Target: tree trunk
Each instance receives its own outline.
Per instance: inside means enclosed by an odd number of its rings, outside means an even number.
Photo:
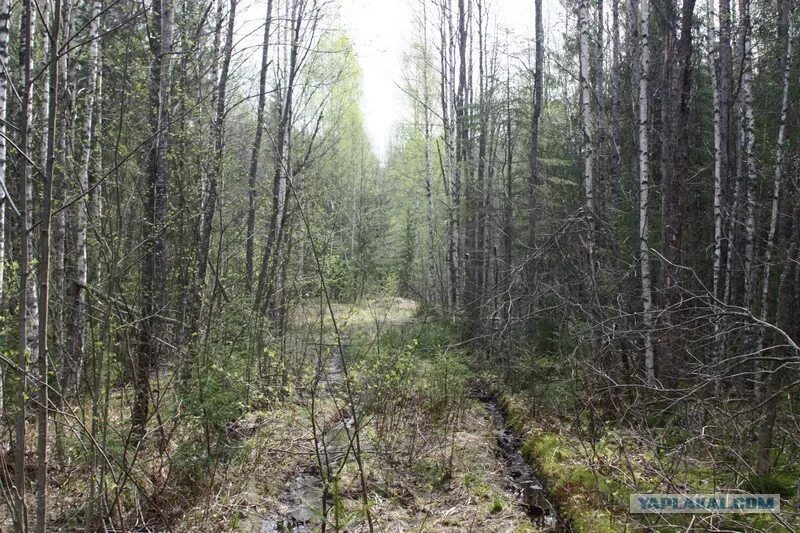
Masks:
[[[655,356],[652,338],[653,327],[652,312],[652,286],[650,270],[650,249],[649,238],[650,234],[649,211],[650,168],[649,133],[649,100],[648,83],[650,68],[649,13],[649,0],[640,0],[638,7],[639,48],[638,83],[638,135],[639,207],[639,240],[641,287],[641,296],[643,312],[644,338],[644,359],[646,380],[649,386],[655,386]]]
[[[47,490],[48,448],[47,444],[49,403],[48,396],[48,326],[51,230],[53,179],[55,160],[55,141],[58,95],[58,70],[59,62],[56,57],[59,49],[59,34],[61,27],[61,0],[55,0],[52,23],[49,29],[50,46],[49,79],[49,103],[46,142],[47,159],[43,177],[43,189],[42,220],[40,224],[39,291],[39,375],[37,451],[37,507],[35,532],[45,533],[47,528]]]
[[[259,83],[259,96],[256,117],[256,130],[251,155],[249,174],[247,233],[246,240],[246,254],[247,284],[248,290],[252,290],[253,276],[254,247],[256,210],[256,198],[257,194],[256,187],[261,147],[264,129],[264,114],[266,103],[266,87],[269,62],[268,59],[270,30],[272,19],[273,0],[268,0],[264,32]]]
[[[586,241],[588,274],[587,291],[594,308],[597,303],[596,271],[595,260],[595,218],[596,210],[595,187],[595,149],[594,126],[595,121],[591,103],[593,99],[590,78],[590,53],[589,0],[580,0],[578,8],[579,53],[580,73],[580,96],[582,135],[583,178],[584,194],[584,216],[587,223],[587,237]]]
[[[80,372],[85,349],[84,340],[87,311],[88,260],[87,241],[88,217],[91,197],[87,195],[78,200],[75,205],[76,243],[75,276],[72,293],[73,297],[72,315],[68,337],[70,343],[68,364],[72,370],[62,385],[62,394],[68,394],[75,385],[74,375]],[[93,0],[90,12],[88,55],[87,59],[88,73],[87,80],[82,160],[79,172],[79,194],[88,193],[90,171],[92,162],[94,120],[96,93],[99,69],[99,40],[101,0]]]
[[[713,0],[709,0],[709,23],[712,42],[711,49],[711,78],[713,86],[714,126],[714,151],[715,155],[714,174],[714,241],[712,289],[713,297],[718,301],[724,299],[723,286],[723,276],[725,268],[723,257],[726,240],[724,230],[724,214],[726,203],[726,192],[729,181],[729,141],[732,61],[730,42],[730,17],[729,0],[719,0],[719,25],[714,24]],[[715,365],[720,364],[724,350],[721,317],[714,317],[714,334],[713,361]]]
[[[741,134],[744,150],[745,167],[747,176],[747,184],[745,232],[744,282],[745,290],[744,306],[750,310],[753,301],[755,217],[756,201],[757,172],[755,157],[755,121],[753,111],[753,56],[751,32],[752,32],[750,9],[751,0],[739,0],[739,7],[742,59],[741,86]]]
[[[536,248],[537,194],[540,183],[539,152],[539,133],[541,112],[543,103],[544,46],[542,0],[534,0],[535,32],[535,57],[531,122],[531,132],[529,152],[528,207],[529,211],[528,230],[528,241],[529,253],[533,253]],[[531,297],[535,292],[536,262],[528,259],[525,266],[527,290]],[[536,333],[531,322],[529,330],[531,336]],[[514,143],[510,137],[507,142]],[[535,305],[531,299],[530,306]],[[509,160],[509,173],[511,170]],[[507,134],[510,135],[510,128]],[[508,193],[510,194],[510,185]]]
[[[608,160],[608,140],[606,120],[605,70],[604,65],[605,59],[604,4],[605,0],[597,0],[596,23],[597,27],[595,55],[595,80],[594,95],[597,107],[596,114],[596,164],[597,212],[601,219],[605,217],[608,192],[607,174]]]
[[[288,22],[291,28],[291,37],[286,85],[279,119],[276,143],[276,153],[272,193],[272,207],[270,219],[270,228],[262,260],[254,306],[264,316],[270,304],[268,296],[271,292],[275,281],[273,276],[277,269],[277,262],[283,229],[287,196],[287,176],[289,171],[290,157],[289,146],[293,115],[293,100],[296,77],[299,69],[298,59],[304,11],[304,4],[294,0],[292,7],[292,16]]]
[[[7,188],[7,149],[6,136],[8,73],[5,68],[0,68],[0,307],[4,304],[5,275],[6,219],[5,215],[7,202],[11,202],[11,198],[6,194]],[[11,0],[0,0],[0,63],[8,66],[9,50]],[[0,418],[5,414],[5,389],[6,367],[5,363],[0,363]]]
[[[464,0],[458,0],[456,45],[458,52],[458,77],[454,108],[455,114],[455,162],[452,186],[452,204],[454,223],[455,261],[456,274],[455,293],[455,300],[457,304],[461,304],[464,291],[463,275],[465,258],[464,253],[464,246],[462,200],[462,189],[464,178],[467,174],[469,147],[468,104],[469,85],[467,75],[468,58],[467,53],[468,30],[467,23],[467,7]]]
[[[778,225],[781,191],[783,180],[788,111],[789,107],[789,87],[793,50],[794,18],[795,11],[791,2],[782,2],[783,5],[789,4],[788,28],[784,38],[785,42],[785,53],[781,61],[782,75],[782,93],[776,151],[770,223],[764,255],[764,264],[762,276],[760,311],[760,318],[762,322],[767,322],[769,314],[769,290],[772,266],[772,257],[774,250]],[[758,359],[764,347],[765,327],[759,326],[756,333],[755,354]],[[759,370],[761,366],[757,359],[755,382],[755,395],[757,400],[761,401],[761,374]]]
[[[623,92],[620,75],[622,62],[620,37],[621,33],[620,25],[619,0],[612,0],[611,4],[612,14],[612,63],[610,76],[611,92],[611,126],[610,169],[610,183],[608,183],[609,195],[608,202],[613,214],[619,205],[621,193],[620,189],[622,166],[621,158],[622,142],[622,121],[620,105]]]
[[[209,258],[211,237],[214,216],[217,204],[218,186],[223,177],[224,165],[224,123],[227,99],[227,85],[233,45],[233,38],[237,0],[230,0],[230,8],[228,16],[228,24],[222,58],[221,71],[218,82],[217,89],[215,117],[213,124],[214,153],[213,168],[208,180],[201,221],[196,263],[196,277],[189,322],[189,333],[195,336],[198,332],[197,322],[199,318],[203,304],[206,283],[205,280]]]
[[[152,55],[148,88],[150,101],[150,125],[152,134],[147,161],[148,180],[144,210],[145,220],[145,239],[141,278],[141,320],[137,350],[135,374],[135,396],[131,419],[134,439],[143,436],[149,415],[150,373],[160,362],[163,316],[167,300],[166,292],[167,266],[166,250],[167,196],[167,156],[169,141],[169,129],[170,63],[172,50],[173,13],[171,0],[155,0],[152,4],[152,33],[150,37],[150,47]]]
[[[662,247],[663,265],[662,272],[665,295],[664,309],[669,309],[665,317],[669,322],[680,300],[679,291],[681,279],[679,266],[683,264],[683,238],[686,219],[686,208],[688,203],[689,155],[688,125],[692,44],[692,23],[695,0],[684,0],[679,18],[674,0],[662,0],[660,18],[664,51],[664,60],[662,74],[662,106],[661,113],[662,123],[661,158],[662,200]],[[668,332],[665,347],[668,357],[662,360],[662,366],[673,367],[676,336]],[[676,30],[680,26],[680,36]]]
[[[19,148],[21,152],[18,163],[20,175],[20,219],[18,224],[20,236],[20,274],[18,314],[19,318],[19,382],[17,392],[18,409],[15,436],[16,443],[15,456],[15,464],[21,466],[14,469],[15,481],[15,509],[14,526],[17,533],[27,532],[27,513],[25,500],[26,480],[24,465],[26,444],[26,414],[29,346],[28,341],[29,318],[28,303],[30,296],[30,230],[31,226],[30,199],[30,162],[25,154],[29,153],[30,141],[30,122],[33,110],[32,77],[34,19],[32,5],[32,0],[24,0],[24,7],[21,19],[21,41],[20,54],[22,73],[21,87],[23,91],[19,130],[20,134]]]

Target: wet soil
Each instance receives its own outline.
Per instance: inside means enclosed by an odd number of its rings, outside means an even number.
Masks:
[[[479,398],[494,421],[497,445],[505,466],[506,488],[514,497],[518,504],[523,507],[534,525],[546,531],[566,531],[570,530],[561,519],[556,506],[553,502],[552,498],[531,465],[526,461],[521,452],[521,440],[509,426],[505,414],[495,397],[490,396]]]

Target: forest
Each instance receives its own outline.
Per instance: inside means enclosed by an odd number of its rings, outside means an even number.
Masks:
[[[0,0],[0,532],[391,531],[800,532],[800,70],[796,0]],[[379,97],[361,35],[381,15],[403,35],[378,43],[403,69],[392,83],[403,105],[381,105],[392,122],[386,143],[377,142],[365,98]],[[781,511],[753,513],[632,511],[638,494],[775,495]],[[409,23],[388,19],[390,9],[406,14]]]

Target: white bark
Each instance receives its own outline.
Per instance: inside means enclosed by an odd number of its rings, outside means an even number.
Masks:
[[[428,35],[427,0],[422,0],[422,30],[423,34],[422,51],[422,64],[423,100],[422,104],[424,133],[424,153],[426,196],[426,212],[428,229],[429,267],[428,271],[432,274],[433,278],[431,283],[434,293],[441,292],[438,283],[438,270],[436,256],[437,245],[436,247],[433,195],[433,176],[431,154],[431,119],[430,115],[431,95],[428,73],[429,60],[428,55]]]
[[[595,191],[595,177],[594,172],[596,153],[593,127],[595,123],[591,102],[593,95],[590,79],[590,51],[589,47],[590,35],[590,27],[589,0],[580,0],[578,17],[580,73],[581,94],[582,135],[583,175],[585,198],[585,216],[587,224],[588,272],[587,288],[593,303],[594,310],[600,310],[600,299],[597,287],[597,280],[595,264],[595,214],[596,210]],[[597,339],[597,335],[593,334],[591,339],[594,344]]]
[[[86,290],[88,279],[87,250],[87,227],[89,203],[88,196],[84,196],[75,204],[76,228],[76,249],[73,312],[69,338],[71,345],[69,350],[70,360],[66,363],[74,366],[66,375],[71,377],[78,376],[84,349],[84,333],[87,307]],[[101,0],[93,0],[90,14],[88,58],[88,71],[86,93],[86,104],[84,131],[84,145],[79,173],[79,185],[81,194],[87,193],[89,186],[89,176],[91,165],[94,110],[98,77],[99,53],[99,19],[101,8]],[[72,378],[65,385],[63,393],[67,393],[72,385]]]
[[[710,50],[710,74],[712,82],[713,94],[714,122],[714,145],[715,155],[714,178],[714,215],[715,243],[713,255],[713,295],[718,298],[721,281],[723,234],[722,212],[723,204],[723,164],[722,151],[727,148],[722,146],[720,97],[716,66],[719,37],[714,19],[713,6],[713,0],[708,0],[707,5],[709,13],[709,30],[711,43]],[[718,333],[718,324],[714,333]]]
[[[767,321],[769,309],[769,289],[771,273],[771,266],[778,224],[781,187],[783,179],[785,149],[789,100],[789,84],[792,62],[794,30],[794,9],[790,11],[787,41],[785,53],[782,64],[783,69],[781,106],[777,144],[770,224],[765,250],[761,294],[760,319],[763,324]],[[755,354],[759,354],[763,348],[765,331],[764,326],[759,326],[757,333]],[[756,378],[756,397],[760,396],[760,380]]]
[[[650,184],[649,159],[649,122],[648,99],[648,78],[650,67],[649,28],[649,0],[640,0],[638,12],[640,47],[639,53],[638,100],[638,144],[639,166],[639,190],[640,194],[639,215],[640,268],[642,291],[641,297],[643,307],[645,347],[645,367],[647,384],[653,386],[655,383],[655,358],[652,337],[653,322],[652,317],[652,286],[650,269],[649,222],[649,209],[648,205]]]
[[[713,202],[715,241],[713,255],[713,273],[712,290],[714,298],[718,298],[721,283],[723,235],[723,220],[722,216],[723,202],[723,193],[724,151],[728,149],[723,144],[720,87],[717,74],[719,46],[719,36],[714,17],[713,0],[708,0],[707,2],[710,48],[710,74],[712,85],[713,98],[714,150],[715,155],[714,176],[714,204]],[[715,367],[721,360],[723,348],[722,329],[720,318],[716,312],[713,323],[714,333],[713,360]]]
[[[580,0],[579,6],[580,60],[581,103],[583,144],[583,174],[585,198],[585,203],[590,223],[593,227],[594,191],[594,180],[593,171],[594,163],[593,122],[591,103],[590,71],[589,62],[589,11],[588,0]]]

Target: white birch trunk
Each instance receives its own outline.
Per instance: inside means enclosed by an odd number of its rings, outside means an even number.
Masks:
[[[583,174],[585,198],[585,204],[588,214],[590,226],[593,230],[594,188],[594,178],[593,174],[594,160],[593,127],[593,121],[591,105],[591,97],[589,55],[589,11],[588,0],[579,0],[580,64],[581,102],[583,149]]]
[[[88,281],[87,248],[87,235],[89,196],[85,195],[75,205],[76,243],[75,275],[73,297],[72,320],[70,324],[69,347],[69,364],[74,366],[67,374],[70,378],[64,384],[64,394],[68,393],[74,385],[74,377],[79,376],[84,352],[84,333],[87,309],[86,289]],[[79,185],[81,194],[87,193],[89,186],[89,177],[92,157],[93,139],[93,120],[98,77],[99,39],[101,0],[93,0],[90,13],[88,57],[87,56],[88,70],[86,93],[84,135],[84,145],[79,173]]]
[[[790,9],[789,23],[785,54],[782,63],[783,70],[781,107],[777,142],[770,224],[765,250],[761,294],[760,319],[762,323],[767,321],[769,310],[769,289],[771,273],[772,260],[778,224],[781,187],[783,179],[785,149],[789,100],[789,84],[793,51],[794,25],[794,9]],[[757,329],[755,351],[757,358],[764,347],[765,328],[761,326]],[[761,394],[759,365],[757,363],[757,373],[755,383],[755,393],[760,402]]]
[[[652,318],[652,285],[650,269],[649,220],[649,209],[648,205],[650,184],[649,159],[649,122],[648,99],[648,78],[650,67],[649,28],[649,0],[640,0],[638,12],[640,46],[639,55],[638,96],[638,144],[639,166],[639,226],[640,268],[642,291],[641,297],[643,306],[645,354],[645,368],[647,384],[651,386],[655,386],[655,357],[652,336],[653,323]]]

